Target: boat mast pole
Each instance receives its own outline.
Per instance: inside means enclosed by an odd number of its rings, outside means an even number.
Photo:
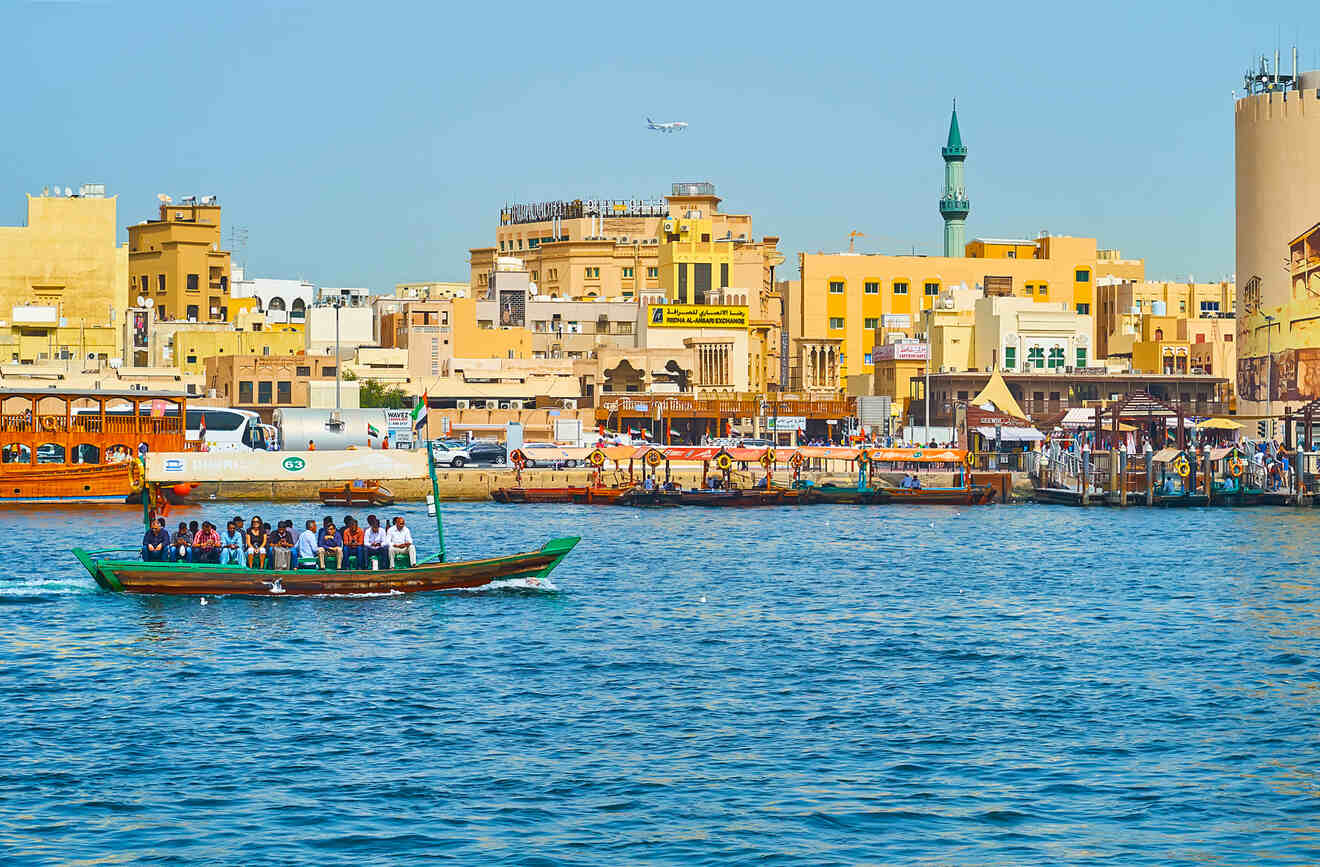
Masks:
[[[428,434],[426,445],[428,469],[431,482],[435,514],[438,545],[438,558],[442,563],[445,559],[445,547],[442,517],[439,502],[438,482],[433,455],[432,444],[429,435],[429,420],[427,424]]]

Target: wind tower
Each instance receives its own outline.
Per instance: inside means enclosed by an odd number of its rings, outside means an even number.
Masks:
[[[963,257],[965,253],[965,223],[971,207],[964,187],[963,164],[966,158],[967,150],[962,141],[957,116],[955,99],[947,142],[940,152],[945,163],[945,182],[943,194],[939,202],[939,209],[944,222],[944,257]]]

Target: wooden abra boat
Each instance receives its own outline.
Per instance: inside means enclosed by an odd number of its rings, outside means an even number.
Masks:
[[[115,551],[90,552],[75,548],[72,552],[102,589],[119,592],[177,595],[247,595],[266,596],[355,595],[417,592],[481,587],[499,580],[546,578],[580,540],[579,536],[553,539],[539,550],[468,561],[446,562],[442,519],[438,507],[435,512],[439,553],[431,560],[412,566],[380,570],[287,569],[279,570],[251,569],[238,565],[110,559],[102,559]],[[148,482],[144,499],[144,515],[149,528],[154,517],[163,517],[165,505],[161,484]],[[439,502],[438,482],[429,442],[427,450],[433,497]]]
[[[981,505],[993,503],[995,498],[995,489],[989,485],[968,485],[963,487],[945,488],[904,488],[894,487],[875,489],[876,498],[873,502],[884,503],[920,505]]]
[[[567,486],[556,488],[499,488],[491,491],[491,498],[500,503],[565,503],[611,505],[617,504],[633,489],[629,487],[577,487]]]
[[[748,507],[803,504],[809,501],[801,489],[767,488],[751,489],[681,490],[676,493],[677,504],[682,505],[717,507]]]
[[[126,503],[135,499],[145,483],[139,451],[185,451],[185,394],[148,394],[138,391],[19,390],[1,389],[0,394],[0,503]]]
[[[350,595],[404,593],[481,587],[497,580],[536,578],[543,580],[578,543],[579,537],[556,538],[537,551],[485,559],[445,563],[436,560],[411,567],[377,571],[363,570],[344,571],[309,569],[285,570],[256,570],[234,565],[99,559],[105,552],[72,551],[102,589],[121,592],[174,595]]]
[[[395,501],[391,491],[376,481],[368,481],[358,480],[339,487],[331,487],[321,488],[318,493],[320,501],[324,504],[330,506],[359,507],[393,505]]]

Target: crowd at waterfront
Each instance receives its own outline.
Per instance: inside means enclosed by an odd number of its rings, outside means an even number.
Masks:
[[[344,517],[341,530],[332,516],[324,517],[318,529],[316,520],[307,520],[302,533],[295,533],[293,520],[282,520],[274,527],[257,515],[247,522],[239,515],[229,519],[222,533],[211,521],[180,522],[173,535],[166,530],[163,518],[155,517],[142,539],[142,558],[149,562],[213,563],[259,570],[301,568],[367,569],[390,568],[400,557],[406,557],[409,565],[416,565],[416,553],[411,531],[402,515],[397,515],[384,527],[377,516],[369,513],[365,529],[352,514]]]

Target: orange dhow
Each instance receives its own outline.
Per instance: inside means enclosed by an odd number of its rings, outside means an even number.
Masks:
[[[139,454],[143,451],[185,451],[186,394],[180,393],[161,394],[138,391],[78,391],[51,387],[47,389],[0,389],[0,504],[65,503],[126,503],[141,491],[145,478]]]

